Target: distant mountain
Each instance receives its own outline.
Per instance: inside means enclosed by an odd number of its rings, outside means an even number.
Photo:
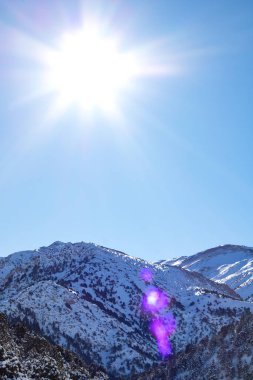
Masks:
[[[148,328],[147,316],[141,311],[140,305],[143,294],[148,286],[140,277],[140,270],[145,267],[153,271],[154,285],[170,295],[170,311],[176,318],[177,328],[172,340],[173,353],[181,352],[190,344],[196,344],[207,335],[211,337],[219,331],[222,327],[238,321],[246,308],[253,310],[253,304],[241,300],[239,296],[225,284],[218,284],[200,274],[166,264],[151,264],[143,260],[129,256],[125,253],[92,244],[82,243],[66,243],[56,242],[48,247],[43,247],[38,250],[21,252],[0,259],[0,310],[8,315],[13,320],[23,321],[30,328],[45,336],[53,342],[69,349],[87,362],[101,365],[109,371],[110,375],[121,379],[144,371],[161,362],[155,341]]]
[[[160,261],[159,263],[164,269],[168,265],[179,266],[185,269],[198,272],[210,279],[219,283],[223,283],[228,285],[233,289],[244,299],[249,301],[253,301],[253,248],[235,245],[225,245],[223,246],[219,246],[196,254],[188,257],[181,257],[177,259]]]
[[[75,355],[59,346],[55,346],[51,344],[43,338],[29,331],[25,326],[20,323],[8,323],[6,315],[0,313],[0,379],[5,380],[11,379],[14,380],[103,380],[109,379],[105,372],[93,365],[88,365],[83,362]]]
[[[195,345],[190,344],[182,351],[147,372],[138,376],[134,376],[131,380],[225,380],[252,380],[253,368],[253,358],[252,354],[253,340],[253,314],[249,312],[245,312],[239,321],[227,326],[222,327],[220,331],[211,337],[207,336]]]

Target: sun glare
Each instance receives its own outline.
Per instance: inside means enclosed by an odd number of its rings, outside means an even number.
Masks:
[[[163,39],[141,43],[136,40],[133,45],[126,39],[127,33],[123,30],[116,30],[110,27],[110,20],[100,20],[87,15],[79,29],[68,29],[60,35],[51,35],[50,41],[41,41],[30,35],[19,31],[14,32],[19,46],[23,48],[20,51],[25,63],[28,62],[30,71],[27,70],[27,90],[22,92],[17,104],[25,104],[35,99],[45,97],[48,101],[48,109],[44,116],[45,122],[50,130],[51,126],[61,118],[69,108],[77,110],[88,119],[104,114],[117,121],[117,125],[124,125],[125,119],[125,106],[134,100],[137,94],[146,92],[146,85],[143,78],[175,75],[181,70],[176,58],[166,50]],[[153,93],[150,85],[148,90]]]
[[[46,74],[46,78],[47,86],[53,91],[57,93],[65,107],[73,103],[77,104],[84,110],[90,110],[95,108],[99,108],[108,111],[114,111],[121,90],[129,87],[133,78],[138,72],[138,66],[137,61],[133,54],[120,51],[115,40],[102,35],[96,28],[89,27],[82,30],[63,36],[58,48],[52,52],[47,58],[48,68]]]

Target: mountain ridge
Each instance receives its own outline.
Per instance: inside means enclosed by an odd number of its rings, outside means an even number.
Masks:
[[[166,267],[166,265],[178,266],[190,271],[198,272],[218,283],[224,283],[228,285],[238,293],[243,299],[251,301],[253,300],[253,248],[245,246],[226,244],[228,245],[219,246],[200,252],[191,256],[170,260],[163,260],[160,265]]]
[[[148,316],[143,313],[140,306],[142,297],[148,286],[140,277],[140,270],[145,267],[153,272],[153,285],[161,289],[168,294],[170,300],[169,311],[176,318],[177,328],[171,340],[174,353],[179,352],[189,344],[195,344],[207,335],[212,335],[222,327],[239,320],[245,308],[249,307],[253,310],[253,305],[241,300],[237,294],[225,284],[218,284],[200,274],[170,265],[164,266],[149,263],[144,260],[127,255],[123,252],[89,243],[68,243],[56,242],[47,247],[42,247],[38,250],[15,253],[0,260],[0,311],[5,312],[11,318],[25,322],[31,329],[36,328],[53,342],[69,349],[87,361],[100,365],[109,370],[110,375],[122,379],[144,371],[161,361],[157,349],[156,342],[148,328]]]

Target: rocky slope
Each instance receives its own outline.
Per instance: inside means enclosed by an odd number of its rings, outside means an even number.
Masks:
[[[219,333],[211,337],[206,337],[195,345],[189,344],[184,351],[180,352],[172,358],[149,371],[139,376],[134,376],[131,380],[193,380],[251,380],[253,373],[253,317],[252,313],[246,312],[241,317],[240,321],[227,326],[222,327]]]
[[[13,379],[14,380],[104,380],[109,379],[105,372],[95,366],[85,364],[76,356],[61,347],[52,345],[43,338],[30,332],[25,326],[20,323],[9,324],[5,315],[0,312],[0,379],[5,380]]]
[[[120,378],[142,372],[160,361],[155,339],[151,336],[147,323],[147,317],[142,312],[140,306],[142,296],[148,285],[138,276],[143,266],[153,271],[154,285],[165,291],[170,297],[170,310],[176,318],[177,328],[172,340],[173,353],[178,352],[184,349],[187,345],[196,343],[206,336],[217,333],[222,326],[228,325],[239,319],[245,308],[250,307],[253,311],[253,304],[240,300],[239,296],[226,285],[216,283],[197,273],[173,266],[153,265],[120,252],[92,244],[80,243],[74,244],[57,242],[48,247],[43,247],[38,250],[16,253],[0,260],[0,310],[8,314],[12,319],[21,320],[33,329],[48,337],[55,343],[72,350],[84,360],[101,365],[109,371],[111,375]]]
[[[240,296],[246,300],[253,301],[253,248],[243,246],[229,245],[224,245],[204,251],[188,257],[181,257],[177,259],[165,261],[160,261],[159,264],[164,268],[168,265],[179,266],[185,269],[198,272],[212,280],[217,282],[226,284],[236,291]]]

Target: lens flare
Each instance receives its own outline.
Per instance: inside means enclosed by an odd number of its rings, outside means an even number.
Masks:
[[[160,319],[155,319],[151,321],[150,326],[150,330],[153,336],[156,338],[159,351],[160,352],[162,356],[166,356],[170,354],[171,354],[171,345],[168,339],[169,338],[168,333],[166,327],[164,323],[165,322]]]
[[[151,269],[147,268],[142,268],[140,272],[140,278],[145,282],[152,282],[153,278],[153,274]]]
[[[169,339],[170,335],[175,331],[176,327],[176,323],[174,318],[171,313],[166,315],[162,316],[152,319],[149,327],[152,335],[156,338],[159,351],[162,356],[165,357],[171,354],[172,350],[171,345]]]
[[[170,304],[170,300],[168,295],[161,289],[157,287],[153,286],[149,286],[144,293],[142,298],[141,305],[142,312],[146,315],[150,317],[149,328],[151,333],[157,341],[158,350],[161,356],[164,358],[168,356],[172,353],[172,349],[169,337],[175,332],[176,328],[176,321],[172,314],[166,310]],[[148,283],[152,282],[153,278],[153,272],[148,268],[143,268],[140,272],[140,277],[144,282]]]
[[[162,290],[158,288],[154,287],[149,287],[144,294],[142,301],[142,308],[144,312],[152,313],[156,313],[161,311],[165,309],[169,304],[169,299],[166,293]]]

